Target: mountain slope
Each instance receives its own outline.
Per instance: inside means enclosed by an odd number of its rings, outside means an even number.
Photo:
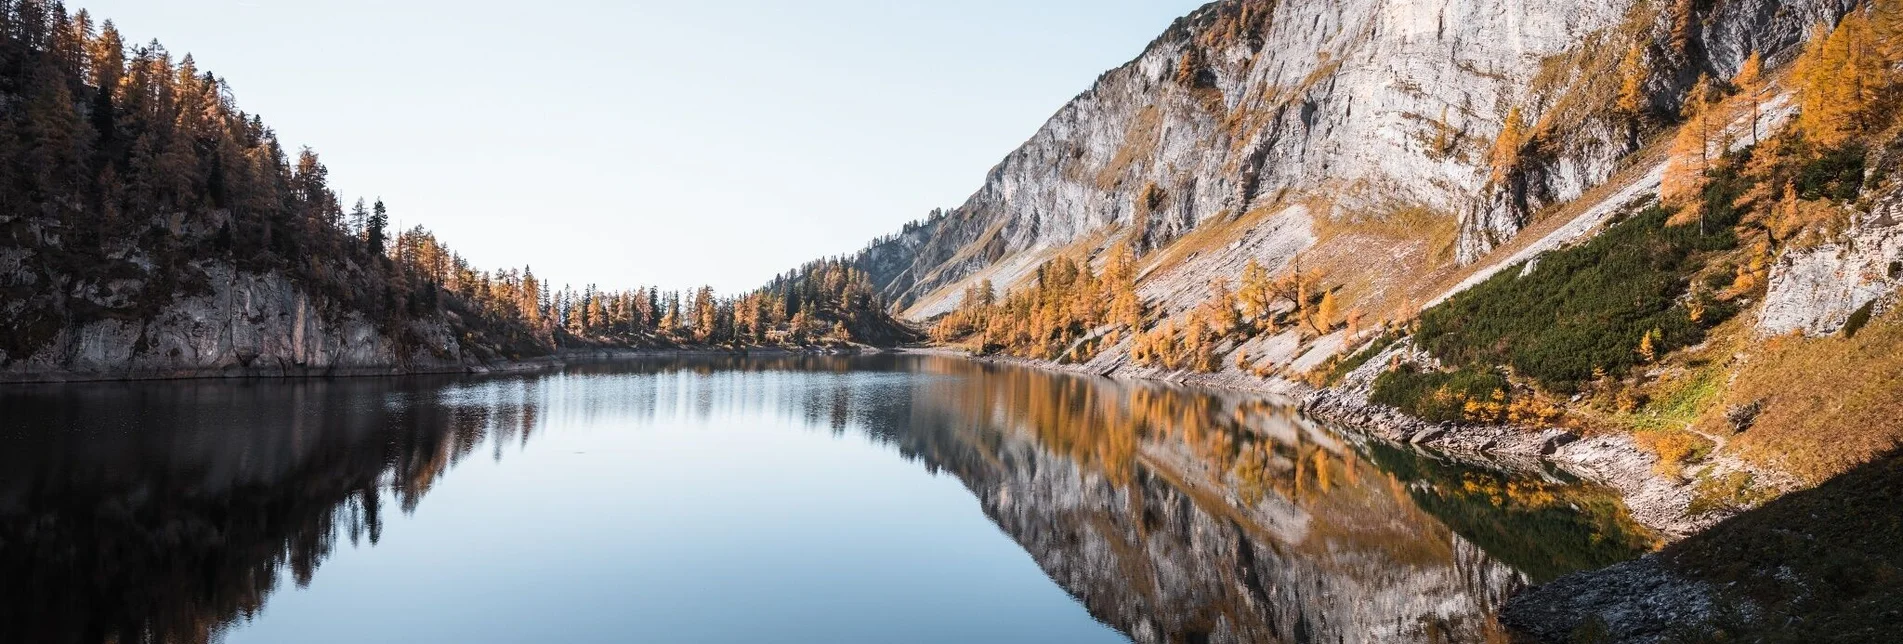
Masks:
[[[1177,22],[1134,62],[1107,73],[994,170],[969,202],[874,242],[856,261],[913,319],[936,320],[938,339],[1081,371],[1300,393],[1328,385],[1310,408],[1380,425],[1376,433],[1454,449],[1544,452],[1623,490],[1654,526],[1682,536],[1779,491],[1816,483],[1877,454],[1903,437],[1883,394],[1903,383],[1886,351],[1903,265],[1896,205],[1902,180],[1903,4],[1894,0],[1774,2],[1232,2],[1214,3]],[[1440,423],[1561,427],[1564,432],[1444,431]],[[1832,439],[1811,430],[1805,416],[1856,429]],[[1856,357],[1855,369],[1820,368],[1823,356]],[[1557,444],[1581,435],[1593,439],[1556,455]]]
[[[1471,263],[1518,231],[1545,208],[1576,198],[1615,174],[1654,126],[1633,135],[1611,105],[1619,87],[1617,68],[1629,44],[1645,44],[1651,69],[1643,86],[1649,110],[1672,113],[1701,70],[1729,78],[1755,48],[1773,59],[1789,55],[1812,23],[1841,14],[1850,3],[1840,0],[1730,2],[1683,19],[1654,3],[1608,0],[1520,3],[1486,0],[1432,2],[1231,0],[1212,4],[1175,23],[1135,61],[1107,73],[990,173],[968,203],[866,251],[861,262],[914,317],[930,317],[955,306],[966,280],[988,276],[1001,290],[1019,283],[1035,264],[1057,252],[1097,250],[1111,236],[1127,237],[1144,250],[1162,249],[1206,223],[1253,216],[1285,228],[1253,253],[1272,265],[1330,239],[1384,231],[1386,221],[1414,215],[1427,226],[1407,225],[1404,237],[1430,245],[1404,262],[1415,272],[1446,262]],[[1530,133],[1517,159],[1496,178],[1491,150],[1509,115],[1517,111]],[[1688,19],[1684,43],[1675,44],[1674,29]],[[1210,248],[1235,242],[1227,237],[1204,244]]]

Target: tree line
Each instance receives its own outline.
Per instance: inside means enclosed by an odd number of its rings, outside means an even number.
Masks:
[[[260,117],[239,109],[227,82],[158,43],[128,44],[115,25],[51,0],[0,0],[0,157],[0,293],[19,304],[0,313],[0,360],[30,357],[64,329],[102,319],[147,317],[182,295],[208,294],[213,265],[228,265],[250,274],[281,273],[314,296],[332,317],[360,313],[401,344],[425,345],[413,322],[447,318],[462,343],[502,359],[545,354],[572,343],[719,343],[902,339],[910,332],[890,318],[864,276],[838,261],[817,262],[781,276],[760,291],[723,299],[708,289],[673,293],[650,288],[614,291],[554,289],[525,269],[477,270],[424,227],[390,231],[390,208],[358,199],[348,210],[329,184],[329,169],[311,148],[290,153]]]

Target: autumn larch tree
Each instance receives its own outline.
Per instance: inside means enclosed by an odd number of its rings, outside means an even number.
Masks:
[[[1508,177],[1518,168],[1522,149],[1527,142],[1526,126],[1520,108],[1516,106],[1509,110],[1490,156],[1492,167],[1492,182],[1496,185],[1504,184]]]
[[[1705,210],[1702,196],[1711,168],[1711,151],[1713,136],[1713,120],[1709,103],[1712,90],[1708,78],[1701,77],[1686,98],[1683,107],[1684,123],[1675,139],[1661,187],[1661,198],[1664,202],[1681,208],[1680,215],[1670,220],[1669,225],[1682,225],[1695,219],[1699,224],[1702,235]]]

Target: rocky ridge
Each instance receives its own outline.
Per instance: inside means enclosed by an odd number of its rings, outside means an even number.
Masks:
[[[1543,209],[1578,198],[1616,174],[1640,145],[1609,110],[1608,67],[1632,40],[1655,43],[1658,70],[1645,88],[1655,109],[1672,110],[1701,71],[1728,78],[1755,49],[1775,60],[1787,59],[1810,25],[1848,10],[1849,0],[1736,1],[1696,16],[1694,39],[1681,50],[1666,46],[1674,17],[1653,4],[1634,0],[1569,0],[1528,4],[1495,0],[1396,1],[1392,0],[1229,0],[1213,3],[1178,21],[1132,62],[1109,72],[995,168],[969,202],[866,249],[859,262],[912,317],[929,317],[957,305],[964,285],[982,277],[1003,290],[1023,280],[1037,263],[1059,252],[1095,252],[1113,235],[1158,249],[1207,224],[1258,213],[1301,222],[1375,221],[1397,210],[1426,209],[1458,230],[1452,252],[1462,264],[1477,261],[1512,237]],[[1253,257],[1274,268],[1322,243],[1303,225],[1283,225],[1274,242],[1224,249],[1230,238],[1210,244],[1208,254]],[[1517,165],[1496,179],[1487,149],[1516,109],[1537,134]]]

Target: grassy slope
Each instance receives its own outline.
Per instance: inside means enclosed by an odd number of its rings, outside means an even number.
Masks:
[[[1856,335],[1809,339],[1795,337],[1775,338],[1764,343],[1739,370],[1724,399],[1730,406],[1762,401],[1764,410],[1748,430],[1731,440],[1745,457],[1778,464],[1785,470],[1815,484],[1895,448],[1903,439],[1903,314],[1894,311],[1877,317]]]

